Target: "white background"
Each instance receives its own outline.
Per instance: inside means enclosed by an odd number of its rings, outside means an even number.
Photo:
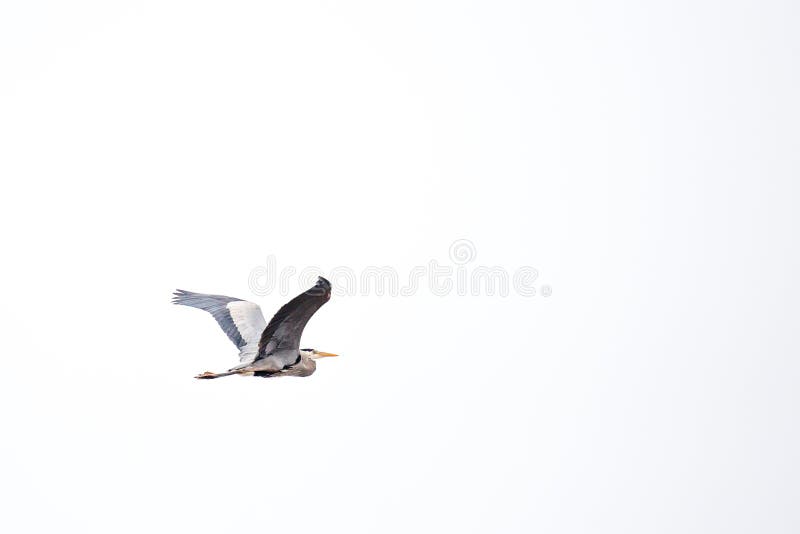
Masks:
[[[799,4],[779,1],[579,2],[158,2],[4,2],[0,10],[0,213],[3,235],[0,481],[0,530],[7,532],[305,532],[787,533],[800,531],[798,274]],[[423,288],[414,297],[335,297],[311,320],[302,344],[343,354],[323,361],[308,379],[194,381],[195,372],[234,365],[236,350],[205,313],[168,303],[175,287],[255,299],[270,317],[284,297],[254,298],[247,275],[273,253],[281,266],[394,266],[401,274],[432,259],[446,264],[448,245],[460,237],[476,243],[478,265],[536,266],[552,297],[435,296]]]

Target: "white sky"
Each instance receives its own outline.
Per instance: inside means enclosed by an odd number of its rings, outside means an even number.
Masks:
[[[790,1],[568,2],[159,2],[5,2],[0,7],[0,221],[3,227],[0,526],[3,532],[472,533],[792,533],[800,531],[797,390],[800,373],[798,254],[799,4]],[[535,267],[553,296],[435,296],[424,286],[411,297],[347,296],[333,298],[310,322],[302,345],[339,353],[308,379],[193,381],[194,373],[236,364],[235,350],[208,315],[168,304],[175,287],[254,299],[269,318],[286,297],[253,295],[247,277],[272,254],[282,268],[393,266],[403,277],[413,266],[447,262],[450,243],[463,237],[476,245],[474,266]]]

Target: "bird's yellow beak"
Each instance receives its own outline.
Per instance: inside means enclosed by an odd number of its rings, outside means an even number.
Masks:
[[[339,354],[330,353],[319,351],[318,350],[315,354],[318,358],[327,357],[337,357],[338,355]]]

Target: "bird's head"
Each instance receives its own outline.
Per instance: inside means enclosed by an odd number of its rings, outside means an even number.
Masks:
[[[315,360],[320,358],[329,357],[334,357],[339,356],[336,354],[319,351],[315,349],[306,348],[308,349],[300,349],[300,353],[304,356]]]

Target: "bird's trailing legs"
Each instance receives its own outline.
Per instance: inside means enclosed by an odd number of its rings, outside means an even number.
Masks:
[[[207,371],[195,376],[194,378],[199,379],[213,379],[233,375],[239,374],[243,374],[244,370],[236,370],[220,373],[216,373],[209,371]]]

